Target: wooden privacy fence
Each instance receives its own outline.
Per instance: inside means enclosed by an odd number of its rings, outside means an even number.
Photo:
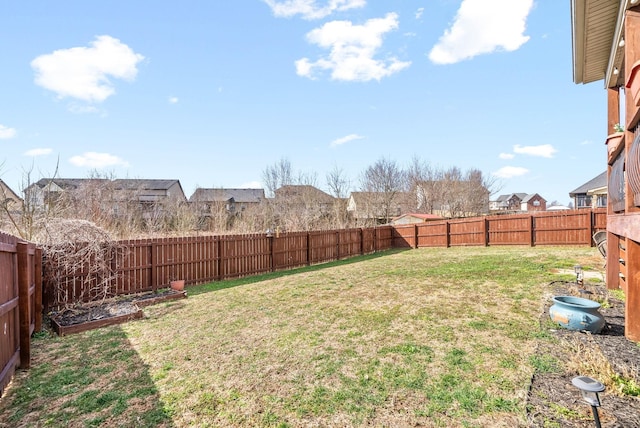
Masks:
[[[25,242],[11,235],[0,233],[0,396],[14,373],[16,367],[26,368],[30,367],[30,337],[34,331],[40,331],[42,326],[42,250],[33,244]]]
[[[576,210],[515,215],[501,215],[429,222],[394,227],[393,244],[395,248],[409,247],[413,248],[432,247],[518,245],[593,245],[592,235],[597,231],[606,229],[606,209]]]
[[[504,215],[437,221],[403,226],[289,233],[273,236],[262,234],[207,236],[119,241],[111,258],[114,276],[105,287],[93,291],[90,286],[100,281],[81,268],[58,275],[55,281],[45,278],[44,295],[45,310],[56,310],[67,305],[120,295],[152,291],[166,287],[174,279],[183,279],[189,285],[258,274],[336,260],[393,248],[404,248],[505,245],[591,245],[594,231],[606,229],[606,210],[597,210],[578,210],[516,215]]]
[[[271,236],[263,234],[208,236],[131,240],[120,241],[108,250],[114,253],[110,258],[115,275],[106,288],[92,289],[92,285],[100,281],[81,267],[75,271],[56,273],[55,278],[45,275],[44,291],[46,311],[57,310],[67,305],[95,300],[100,298],[151,291],[167,287],[172,279],[183,279],[188,284],[195,284],[259,274],[347,258],[392,248],[393,230],[389,225],[376,228],[287,233]]]

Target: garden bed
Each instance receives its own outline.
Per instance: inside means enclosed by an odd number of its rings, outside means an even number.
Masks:
[[[90,330],[142,318],[143,314],[141,307],[152,305],[165,301],[186,298],[186,291],[175,291],[170,289],[159,292],[151,292],[134,295],[123,298],[106,301],[99,304],[92,304],[62,311],[51,317],[51,326],[56,333],[61,336]]]
[[[630,387],[640,384],[640,346],[624,337],[625,310],[624,302],[608,294],[603,285],[586,285],[582,288],[569,284],[559,284],[554,291],[558,294],[579,295],[594,300],[603,300],[606,296],[607,304],[599,310],[607,322],[601,334],[593,334],[565,329],[559,327],[548,330],[551,339],[540,343],[536,359],[548,363],[550,367],[545,367],[534,374],[529,392],[527,409],[530,424],[535,427],[560,426],[569,428],[590,427],[594,425],[590,407],[583,401],[578,390],[571,383],[571,379],[578,375],[589,375],[598,378],[598,372],[610,370],[629,380]],[[602,427],[640,427],[640,397],[627,394],[623,395],[614,393],[610,384],[602,396],[602,406],[599,410]],[[587,373],[561,368],[578,349],[590,368]],[[549,326],[549,302],[541,316],[541,324]]]

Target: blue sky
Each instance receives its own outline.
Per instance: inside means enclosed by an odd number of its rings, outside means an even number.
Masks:
[[[188,198],[196,187],[261,187],[262,170],[286,157],[296,171],[318,175],[318,186],[326,190],[324,178],[335,166],[344,170],[356,191],[362,171],[383,157],[406,166],[416,155],[436,168],[475,168],[501,181],[500,194],[516,192],[538,193],[549,201],[569,202],[568,192],[606,170],[606,93],[602,82],[579,86],[572,82],[570,1],[546,0],[249,0],[121,1],[97,2],[61,0],[0,1],[0,177],[16,191],[21,190],[28,170],[32,181],[55,174],[65,178],[85,178],[94,171],[122,178],[179,179]]]

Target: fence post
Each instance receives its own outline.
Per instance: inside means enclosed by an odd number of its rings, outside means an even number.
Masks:
[[[216,269],[217,273],[216,278],[219,281],[223,279],[222,268],[222,236],[216,236],[215,246],[216,248]]]
[[[596,214],[594,210],[595,209],[590,209],[589,212],[590,225],[589,232],[590,230],[589,237],[589,245],[593,247],[594,246],[595,246],[594,242],[592,238],[594,236],[595,232],[595,220]]]
[[[374,226],[374,235],[373,233],[374,239],[374,253],[378,252],[378,230],[377,226]]]
[[[418,226],[416,223],[414,226],[414,249],[418,249],[419,248],[418,241]]]
[[[311,254],[312,256],[311,247],[311,243],[310,232],[307,232],[306,237],[307,235],[307,266],[310,266],[311,264]]]
[[[486,217],[484,217],[483,220],[483,229],[484,241],[484,245],[485,247],[489,246],[489,232],[488,221]]]
[[[38,332],[42,330],[43,307],[42,302],[43,291],[42,274],[42,248],[35,247],[34,256],[34,274],[35,292],[34,296],[35,300],[35,331]]]
[[[336,236],[336,260],[340,260],[340,235],[339,231],[337,231],[335,232]]]
[[[275,268],[274,253],[274,237],[272,234],[270,237],[269,235],[270,251],[270,271],[273,272],[275,271],[274,266]]]
[[[28,256],[28,244],[21,242],[16,243],[17,253],[17,262],[19,310],[20,355],[20,367],[27,370],[30,366],[30,308],[29,283]]]
[[[364,255],[364,232],[363,228],[359,228],[360,240],[360,250],[359,248],[360,255]]]
[[[446,246],[448,249],[451,245],[450,228],[450,222],[448,221],[445,222],[446,226]]]
[[[535,246],[535,220],[533,214],[529,215],[529,221],[530,241],[530,246],[533,247]]]
[[[155,293],[157,289],[158,284],[157,275],[157,245],[155,241],[151,242],[150,255],[150,267],[151,265],[150,279],[153,292]]]

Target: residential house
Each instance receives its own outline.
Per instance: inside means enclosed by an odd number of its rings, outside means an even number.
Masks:
[[[522,201],[527,197],[527,193],[512,193],[510,194],[504,194],[497,197],[494,201],[490,201],[490,211],[519,211],[521,208]]]
[[[284,203],[296,205],[301,204],[308,206],[315,205],[323,212],[328,212],[335,202],[335,198],[327,193],[311,185],[285,185],[275,190],[274,200],[278,203]]]
[[[386,223],[395,217],[400,216],[403,211],[406,211],[406,202],[410,194],[402,192],[396,192],[392,194],[387,194],[383,192],[351,192],[347,205],[347,210],[351,217],[357,222],[361,224],[371,223],[380,224]]]
[[[222,206],[227,213],[232,214],[237,214],[242,212],[252,206],[257,206],[265,200],[265,194],[264,189],[236,189],[214,188],[197,188],[188,201],[197,206],[200,211],[209,212],[216,209],[216,207]]]
[[[129,199],[137,200],[140,204],[150,204],[168,201],[186,202],[187,200],[179,180],[175,179],[117,179],[112,182],[116,200]]]
[[[607,178],[607,171],[605,171],[580,186],[569,193],[569,196],[574,200],[574,206],[576,209],[587,208],[606,208],[607,204],[607,191],[608,187]]]
[[[517,212],[540,211],[546,211],[546,200],[537,193],[530,194],[524,193],[512,193],[510,194],[505,194],[498,196],[495,200],[490,202],[490,211],[495,212]]]
[[[116,216],[126,212],[130,214],[137,210],[141,210],[142,216],[146,221],[162,216],[177,208],[178,206],[187,202],[187,200],[179,180],[175,179],[115,179],[111,184],[113,191],[113,209]]]
[[[0,203],[3,210],[12,211],[20,210],[22,205],[22,199],[0,178]]]
[[[546,200],[538,194],[534,193],[535,194],[528,194],[522,199],[521,204],[520,210],[524,212],[539,211],[546,211]]]
[[[114,180],[106,179],[44,178],[29,186],[25,190],[25,198],[34,208],[43,207],[73,208],[81,204],[85,206],[90,205],[95,205],[95,210],[99,210],[117,215],[125,209],[129,209],[135,206],[145,211],[149,210],[151,206],[169,202],[185,202],[186,198],[178,180],[119,179]]]
[[[80,194],[85,194],[91,189],[101,189],[106,187],[110,180],[106,179],[98,179],[90,178],[86,179],[72,178],[43,178],[28,186],[24,191],[26,200],[29,205],[34,208],[48,206],[53,206],[60,203],[64,200],[71,201],[79,197]]]

